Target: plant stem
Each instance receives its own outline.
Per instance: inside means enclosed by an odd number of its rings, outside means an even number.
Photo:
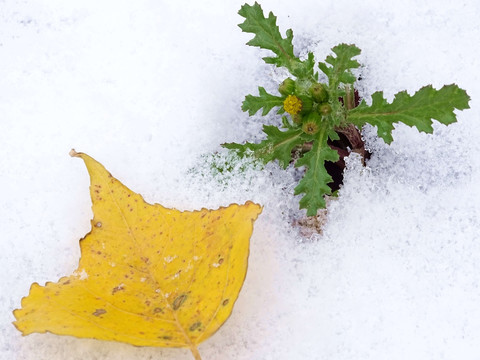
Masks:
[[[193,357],[194,355],[195,360],[202,360],[202,359],[198,350],[196,346],[192,344],[190,347],[190,349],[192,353]]]
[[[350,85],[346,85],[345,88],[345,92],[344,103],[347,110],[351,110],[351,109],[355,108],[355,96],[353,87]]]

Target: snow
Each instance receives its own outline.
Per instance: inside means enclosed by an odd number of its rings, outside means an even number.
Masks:
[[[23,338],[13,326],[12,310],[19,307],[32,282],[53,281],[76,270],[79,256],[78,240],[90,230],[91,214],[87,174],[82,162],[67,156],[71,148],[88,153],[100,161],[126,185],[145,196],[146,200],[181,209],[213,208],[252,200],[265,206],[254,227],[247,279],[232,314],[222,329],[198,347],[204,359],[420,359],[478,359],[480,330],[480,153],[477,144],[479,132],[480,5],[477,0],[422,2],[411,0],[396,2],[374,0],[262,1],[263,10],[275,12],[282,31],[293,27],[297,49],[302,55],[310,49],[321,61],[339,42],[354,43],[362,49],[359,91],[365,96],[382,89],[390,101],[399,90],[413,92],[427,83],[438,87],[455,82],[472,96],[471,109],[458,114],[458,123],[447,127],[436,123],[434,135],[421,134],[407,126],[397,125],[391,147],[376,138],[374,129],[368,127],[363,133],[374,154],[365,168],[351,155],[338,200],[330,201],[323,235],[304,236],[293,223],[305,214],[298,210],[298,198],[292,195],[298,176],[294,169],[282,170],[274,163],[261,170],[247,162],[233,163],[233,171],[215,175],[211,167],[229,158],[222,152],[213,157],[220,143],[260,138],[260,117],[250,118],[239,109],[245,95],[255,92],[258,85],[275,89],[284,73],[262,63],[260,50],[243,45],[252,37],[238,29],[240,2],[225,0],[190,1],[115,1],[5,0],[1,2],[0,21],[1,206],[0,347],[1,359],[192,359],[188,349],[137,348],[125,344],[36,333]]]

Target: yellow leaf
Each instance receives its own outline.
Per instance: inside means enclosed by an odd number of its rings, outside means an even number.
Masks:
[[[16,319],[14,325],[24,334],[49,332],[61,335],[120,341],[139,346],[189,347],[196,359],[201,359],[196,346],[217,331],[230,315],[246,275],[250,236],[253,230],[253,223],[261,211],[261,207],[251,202],[240,205],[235,204],[216,210],[180,211],[146,203],[140,195],[133,192],[117,180],[99,163],[87,155],[72,150],[71,155],[84,159],[91,180],[90,191],[93,211],[92,230],[80,241],[81,255],[78,268],[72,275],[62,278],[56,283],[49,282],[44,286],[32,284],[29,296],[22,298],[22,308],[14,311]]]

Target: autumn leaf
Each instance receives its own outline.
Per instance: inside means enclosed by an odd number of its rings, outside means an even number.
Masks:
[[[253,230],[253,223],[263,208],[251,202],[240,205],[235,204],[216,210],[180,211],[146,203],[142,196],[133,192],[116,179],[99,163],[87,155],[72,151],[70,155],[84,159],[91,180],[90,191],[94,214],[91,231],[80,241],[81,255],[78,268],[72,275],[61,278],[57,283],[47,282],[45,286],[33,283],[29,295],[22,299],[22,308],[14,311],[15,325],[24,335],[49,332],[61,335],[119,341],[139,346],[188,347],[196,359],[201,359],[196,346],[216,332],[229,316],[245,279],[249,249],[249,239]]]

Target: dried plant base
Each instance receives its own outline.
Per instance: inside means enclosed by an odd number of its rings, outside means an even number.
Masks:
[[[323,230],[323,226],[325,225],[327,218],[327,209],[319,209],[316,216],[305,217],[297,219],[293,222],[293,226],[298,227],[301,235],[306,238],[310,237],[316,234],[322,234]]]
[[[329,141],[330,147],[338,152],[340,159],[336,163],[326,162],[325,167],[328,173],[332,176],[333,182],[328,184],[332,190],[332,192],[338,190],[343,183],[343,173],[346,166],[344,158],[349,156],[351,152],[355,152],[361,155],[362,159],[362,163],[365,167],[365,160],[370,158],[371,154],[365,148],[365,144],[358,129],[353,124],[345,128],[340,128],[336,129],[337,134],[339,135],[340,139],[335,141]]]

